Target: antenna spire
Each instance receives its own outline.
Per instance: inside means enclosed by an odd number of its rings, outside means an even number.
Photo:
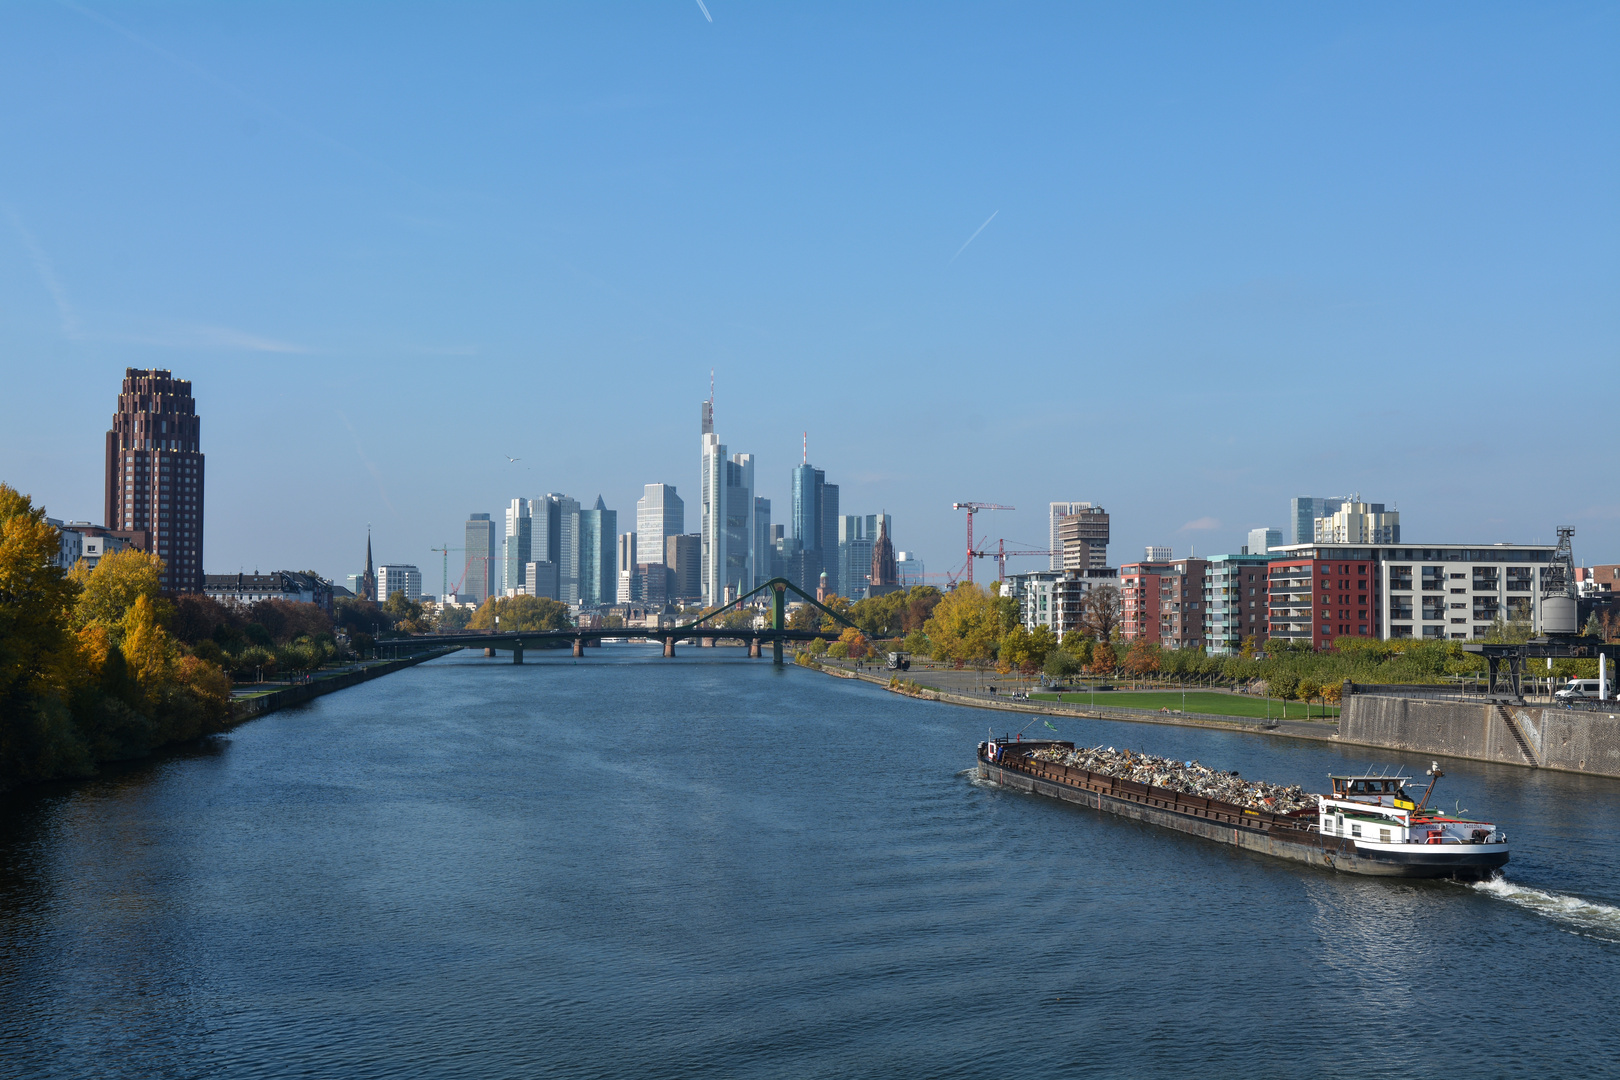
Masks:
[[[803,434],[802,464],[807,464],[807,430]]]

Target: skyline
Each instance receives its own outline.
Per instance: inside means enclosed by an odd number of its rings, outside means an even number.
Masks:
[[[962,564],[961,499],[1017,505],[976,521],[975,534],[1045,547],[1049,501],[1091,501],[1113,516],[1113,564],[1152,544],[1236,552],[1254,527],[1284,528],[1287,498],[1367,493],[1398,509],[1411,542],[1551,542],[1555,525],[1574,524],[1579,562],[1611,560],[1620,544],[1620,504],[1580,445],[1602,446],[1616,359],[1617,212],[1616,12],[1597,7],[1317,13],[1260,6],[1173,14],[1034,8],[993,23],[960,6],[913,17],[834,6],[814,11],[685,10],[676,5],[625,12],[468,8],[451,24],[408,10],[379,23],[368,11],[16,8],[0,13],[0,146],[0,346],[10,359],[0,429],[7,479],[64,519],[95,520],[104,482],[99,454],[124,367],[163,367],[192,382],[208,458],[206,572],[312,568],[337,581],[358,570],[370,521],[379,560],[433,569],[432,546],[456,542],[467,515],[554,490],[628,514],[646,483],[671,483],[692,506],[698,491],[697,408],[717,370],[716,430],[731,450],[754,455],[756,493],[785,508],[802,433],[848,512],[893,514],[896,544],[939,572]],[[1571,432],[1575,454],[1545,453],[1552,431]]]

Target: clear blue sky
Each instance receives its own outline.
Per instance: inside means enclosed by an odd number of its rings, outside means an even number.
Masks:
[[[358,570],[369,521],[380,560],[420,564],[428,592],[440,587],[435,542],[459,540],[465,515],[550,490],[608,502],[628,529],[642,483],[676,483],[695,529],[699,403],[717,369],[717,427],[732,451],[749,451],[780,522],[803,430],[850,512],[892,512],[898,541],[940,571],[962,562],[961,499],[1017,505],[980,529],[1039,546],[1050,499],[1095,500],[1113,512],[1116,563],[1151,543],[1235,551],[1251,526],[1282,524],[1289,496],[1355,493],[1398,505],[1411,541],[1545,541],[1569,522],[1581,562],[1620,561],[1620,494],[1613,465],[1620,414],[1620,9],[1612,4],[763,5],[669,0],[642,4],[6,4],[0,17],[0,475],[66,518],[100,518],[103,438],[125,366],[164,366],[195,382],[208,458],[206,568]]]

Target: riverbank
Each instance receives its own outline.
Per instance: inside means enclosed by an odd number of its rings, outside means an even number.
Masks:
[[[458,651],[462,646],[444,646],[408,658],[375,662],[346,671],[321,676],[309,682],[294,684],[274,691],[233,698],[230,726],[285,708],[304,703],[319,697]]]
[[[930,679],[930,675],[948,675],[952,673],[927,671],[891,672],[884,669],[857,670],[851,662],[821,660],[818,669],[831,676],[868,682],[898,694],[957,705],[1039,716],[1110,720],[1234,731],[1337,742],[1338,726],[1337,720],[1271,720],[1205,713],[1130,708],[1026,698],[944,685],[942,679]]]

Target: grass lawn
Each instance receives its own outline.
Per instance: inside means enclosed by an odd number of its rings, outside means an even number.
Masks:
[[[1093,696],[1084,692],[1061,694],[1063,702],[1155,710],[1165,708],[1179,712],[1183,707],[1183,697],[1181,691],[1104,691]],[[1268,716],[1267,699],[1240,695],[1188,690],[1185,696],[1186,712],[1237,716],[1263,719]],[[1273,719],[1300,719],[1338,716],[1339,708],[1315,703],[1289,702],[1285,704],[1277,699],[1271,699],[1269,716]],[[1029,697],[1038,700],[1058,700],[1059,694],[1032,692]]]

